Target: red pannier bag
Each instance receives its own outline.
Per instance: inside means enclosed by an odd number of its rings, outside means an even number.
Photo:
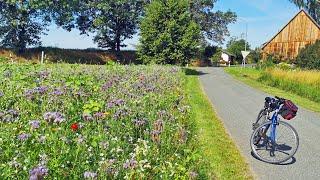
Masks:
[[[298,110],[298,108],[293,102],[289,100],[285,100],[285,101],[282,107],[279,111],[279,113],[284,119],[289,120],[293,119],[296,115]]]

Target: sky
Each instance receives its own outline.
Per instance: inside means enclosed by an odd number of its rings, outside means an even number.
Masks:
[[[283,26],[300,10],[288,0],[219,0],[215,5],[214,10],[218,10],[225,11],[230,10],[236,13],[238,17],[238,21],[236,23],[229,25],[230,37],[228,38],[227,36],[225,43],[231,37],[244,37],[246,30],[246,23],[248,27],[248,41],[252,48],[259,47],[264,43],[270,40],[277,32],[283,28]],[[50,26],[46,36],[42,36],[42,42],[43,46],[49,46],[63,48],[81,49],[92,48],[97,48],[97,45],[92,42],[93,35],[80,35],[79,31],[75,30],[68,32],[54,25]],[[139,35],[134,35],[134,37],[124,42],[128,47],[122,49],[134,50],[139,40]]]

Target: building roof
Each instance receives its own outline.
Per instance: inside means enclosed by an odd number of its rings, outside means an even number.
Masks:
[[[308,12],[303,9],[301,9],[286,25],[275,35],[267,42],[263,44],[261,49],[263,49],[274,39],[289,25],[300,13],[305,13],[307,16],[319,29],[320,31],[320,26],[311,16]]]
[[[232,55],[234,54],[228,52],[227,50],[223,50],[222,52],[230,56],[236,57],[234,56],[236,55]]]

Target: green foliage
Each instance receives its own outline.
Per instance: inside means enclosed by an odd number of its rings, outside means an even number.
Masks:
[[[217,51],[218,51],[222,48],[220,48],[216,46],[213,46],[209,45],[205,47],[202,54],[203,54],[203,58],[206,60],[211,58],[213,55],[217,53]]]
[[[1,41],[0,45],[7,48],[13,48],[20,53],[24,51],[27,46],[34,45],[40,45],[40,37],[44,32],[50,20],[40,5],[42,1],[34,0],[36,1],[18,0],[6,0],[0,2],[0,37]]]
[[[257,63],[262,59],[262,55],[261,50],[260,48],[256,48],[255,50],[251,51],[249,55],[248,56],[248,62],[251,63]]]
[[[95,179],[189,179],[195,177],[202,179],[209,179],[205,171],[206,164],[203,159],[196,139],[195,122],[190,118],[191,114],[187,98],[191,95],[184,92],[184,80],[185,76],[180,68],[174,67],[152,66],[100,66],[55,64],[51,65],[13,64],[5,64],[0,66],[0,179],[7,179],[12,176],[18,179],[87,179],[85,174],[94,174]],[[36,168],[40,166],[43,173],[30,173]],[[230,153],[238,161],[237,154]],[[232,168],[234,164],[228,163]],[[231,148],[226,148],[229,153]]]
[[[94,41],[102,48],[107,48],[111,50],[119,52],[121,47],[126,47],[122,42],[126,39],[131,38],[136,32],[139,18],[142,14],[144,9],[145,1],[141,0],[128,0],[106,1],[107,0],[99,1],[84,1],[77,0],[73,1],[63,1],[51,6],[52,15],[57,24],[70,31],[73,27],[79,29],[82,34],[91,33],[95,33]]]
[[[139,17],[142,13],[144,4],[143,1],[131,0],[123,0],[119,1],[105,1],[94,4],[91,8],[96,8],[97,14],[99,14],[94,21],[94,29],[97,33],[94,39],[95,42],[98,43],[98,46],[104,48],[110,48],[111,50],[119,52],[121,47],[126,47],[122,42],[126,39],[131,38],[136,33]]]
[[[230,39],[227,44],[227,51],[235,56],[235,60],[239,63],[241,63],[243,58],[241,52],[245,50],[245,40],[243,39],[239,39],[238,41],[238,39],[234,37]],[[250,46],[247,41],[247,50],[250,50]]]
[[[298,66],[302,68],[313,69],[320,69],[320,40],[317,40],[315,44],[309,45],[302,49],[299,54],[295,61]]]
[[[214,64],[219,62],[221,59],[222,52],[222,48],[218,48],[215,53],[214,53],[210,59],[213,64],[214,62]]]
[[[268,55],[266,59],[264,60],[260,60],[257,64],[256,68],[259,69],[265,69],[274,67],[278,61],[273,55]]]
[[[219,11],[214,12],[212,9],[214,9],[214,4],[215,4],[217,0],[193,0],[189,2],[191,15],[192,18],[199,26],[200,27],[203,40],[208,40],[212,42],[218,43],[218,44],[223,42],[224,41],[224,37],[229,35],[228,27],[227,27],[230,23],[234,23],[236,20],[236,14],[233,12],[229,11],[225,12]]]
[[[299,85],[296,86],[295,84],[287,85],[288,82],[297,83],[296,81],[292,80],[284,80],[284,77],[275,79],[269,75],[265,75],[269,77],[260,78],[263,76],[265,71],[259,70],[252,68],[238,68],[232,67],[234,68],[228,68],[224,70],[236,78],[251,86],[259,89],[269,94],[290,99],[301,106],[305,108],[316,112],[320,112],[320,103],[316,103],[313,98],[308,97],[314,97],[319,100],[320,95],[318,89],[320,88],[320,84],[317,86],[311,85],[307,83],[304,83],[299,80]],[[294,75],[297,73],[293,71]],[[284,81],[286,82],[279,82]],[[306,88],[302,87],[305,86]]]
[[[289,80],[283,77],[278,77],[271,74],[267,71],[263,72],[261,77],[257,80],[260,82],[269,86],[276,87],[296,94],[318,103],[320,102],[320,92],[319,90],[320,86],[314,86],[294,80]]]
[[[300,8],[302,8],[306,9],[313,18],[320,24],[320,1],[318,0],[288,0],[293,3]]]
[[[185,0],[154,0],[146,9],[146,14],[141,23],[141,27],[139,53],[140,59],[145,63],[168,64],[178,64],[183,65],[188,63],[195,54],[200,43],[200,27],[191,18],[189,10],[189,1]]]
[[[290,64],[283,62],[278,64],[277,63],[277,67],[283,70],[292,70],[293,68]]]

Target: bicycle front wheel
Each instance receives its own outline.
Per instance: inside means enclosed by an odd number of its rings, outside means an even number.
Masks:
[[[293,157],[297,150],[299,145],[299,138],[297,133],[295,129],[289,124],[280,120],[279,123],[276,127],[275,142],[272,141],[270,136],[272,129],[272,121],[261,124],[254,132],[253,131],[250,141],[252,151],[255,156],[259,159],[265,162],[275,164],[283,163]]]

